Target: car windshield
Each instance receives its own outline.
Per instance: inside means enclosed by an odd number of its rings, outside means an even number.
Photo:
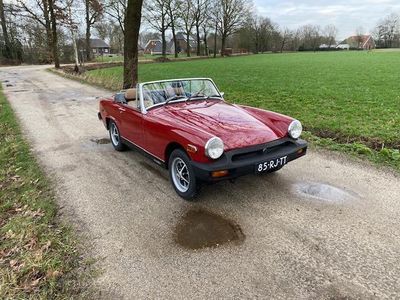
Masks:
[[[143,94],[145,106],[148,107],[158,104],[165,104],[171,101],[182,99],[183,100],[190,100],[202,98],[215,97],[222,98],[212,81],[207,79],[187,79],[183,80],[176,80],[147,83],[143,84]]]

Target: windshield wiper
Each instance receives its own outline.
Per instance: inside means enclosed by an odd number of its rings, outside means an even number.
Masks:
[[[181,98],[186,98],[186,96],[180,96],[174,95],[176,96],[172,96],[167,99],[164,103],[164,105],[168,104],[170,101],[174,100],[183,99]]]

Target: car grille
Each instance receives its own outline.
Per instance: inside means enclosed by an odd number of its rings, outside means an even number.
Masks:
[[[272,145],[268,146],[268,144],[264,145],[260,145],[260,149],[258,149],[251,151],[246,151],[232,155],[231,159],[233,163],[234,162],[251,158],[261,157],[267,153],[270,153],[275,151],[282,147],[292,144],[290,141],[282,141],[282,143],[275,143]]]

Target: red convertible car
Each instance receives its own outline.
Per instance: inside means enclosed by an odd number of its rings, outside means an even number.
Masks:
[[[157,81],[141,83],[134,88],[119,92],[111,98],[101,99],[100,101],[98,117],[109,131],[111,143],[116,150],[121,151],[127,146],[138,149],[158,164],[167,168],[175,191],[184,199],[192,199],[196,194],[201,183],[235,178],[247,174],[277,171],[289,162],[306,154],[307,143],[299,138],[302,131],[302,125],[298,120],[276,113],[246,106],[227,103],[213,81],[206,78],[192,78]]]

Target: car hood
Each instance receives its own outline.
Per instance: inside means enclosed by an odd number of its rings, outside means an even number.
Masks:
[[[183,102],[165,106],[163,108],[163,114],[167,117],[174,123],[183,123],[189,126],[195,130],[199,130],[207,133],[211,136],[217,136],[223,140],[225,147],[225,151],[237,148],[245,147],[269,142],[280,138],[279,133],[269,126],[265,124],[245,110],[238,106],[221,101],[210,100],[208,101],[197,101],[193,103],[187,103]]]

